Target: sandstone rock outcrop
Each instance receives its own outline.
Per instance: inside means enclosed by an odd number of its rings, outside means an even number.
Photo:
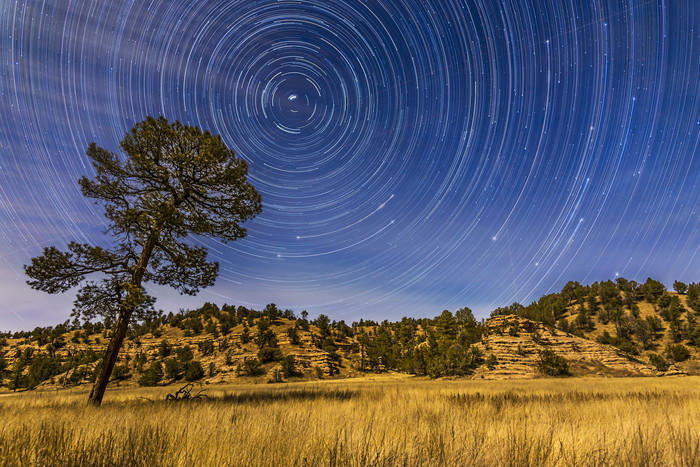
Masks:
[[[486,323],[486,333],[481,343],[477,344],[484,352],[485,357],[493,355],[499,363],[489,366],[484,364],[475,371],[473,378],[480,379],[506,379],[531,378],[541,376],[538,372],[537,367],[540,352],[546,348],[567,359],[572,375],[645,376],[651,376],[659,374],[653,367],[633,360],[618,349],[589,340],[580,338],[515,315],[503,315],[490,318]]]

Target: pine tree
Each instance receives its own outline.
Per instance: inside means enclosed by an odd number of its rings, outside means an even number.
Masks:
[[[148,282],[172,287],[184,294],[194,295],[202,288],[213,285],[218,273],[218,263],[207,261],[207,248],[184,243],[187,236],[211,237],[227,242],[243,238],[247,232],[240,224],[262,212],[260,195],[246,180],[248,168],[244,160],[238,159],[219,137],[198,128],[148,117],[133,128],[119,144],[124,156],[120,157],[92,143],[86,151],[97,173],[93,180],[83,176],[79,181],[83,195],[103,205],[114,247],[109,248],[74,242],[69,243],[67,252],[49,246],[25,268],[31,287],[50,293],[60,293],[80,285],[73,314],[88,319],[98,316],[117,322],[89,399],[95,406],[100,404],[129,324],[148,315],[155,300],[145,293],[141,283]],[[92,274],[99,278],[90,281]]]

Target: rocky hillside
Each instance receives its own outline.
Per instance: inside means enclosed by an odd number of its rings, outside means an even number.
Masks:
[[[700,365],[698,351],[700,347],[700,284],[695,283],[687,284],[677,281],[673,284],[675,291],[669,291],[659,282],[649,278],[644,284],[619,278],[615,282],[609,281],[583,286],[575,282],[569,282],[560,293],[547,295],[525,307],[517,303],[507,307],[494,310],[492,316],[513,314],[543,324],[553,334],[571,339],[575,337],[610,347],[620,356],[631,362],[645,364],[654,368],[656,374],[700,374]],[[578,360],[562,349],[561,353],[573,361]],[[602,362],[602,358],[593,359]]]
[[[503,315],[489,318],[485,324],[487,331],[479,346],[492,358],[490,364],[485,364],[477,368],[474,373],[474,378],[497,379],[534,378],[542,375],[537,366],[542,352],[547,349],[562,357],[568,362],[570,374],[575,376],[594,375],[617,376],[654,376],[684,374],[683,370],[675,366],[661,372],[651,365],[630,357],[619,349],[609,345],[604,345],[592,340],[575,336],[527,319],[514,315]]]
[[[570,282],[560,293],[547,295],[527,306],[516,304],[494,310],[489,320],[477,321],[467,307],[453,313],[446,310],[433,319],[404,318],[400,321],[379,323],[361,320],[351,325],[321,315],[312,321],[304,311],[299,318],[290,310],[280,310],[273,304],[260,311],[226,305],[221,307],[207,303],[201,309],[155,316],[132,327],[124,344],[110,384],[151,386],[188,381],[209,384],[235,381],[268,382],[350,377],[370,372],[396,371],[420,376],[490,379],[577,375],[627,376],[632,375],[650,376],[700,374],[700,301],[698,284],[679,285],[680,292],[671,292],[651,278],[644,285],[621,279],[583,286]],[[0,334],[0,391],[89,385],[111,333],[109,320],[106,324],[73,322],[27,332]]]
[[[317,341],[320,331],[314,325],[304,329],[297,325],[295,320],[280,318],[272,324],[263,325],[263,332],[255,326],[252,331],[247,323],[235,326],[222,336],[220,332],[193,334],[176,327],[162,324],[155,331],[125,340],[111,383],[117,385],[158,385],[181,381],[194,381],[206,384],[237,380],[264,381],[296,380],[335,377],[350,377],[356,375],[357,342],[347,338],[335,339],[333,347],[319,345]],[[91,333],[82,329],[63,333],[44,344],[28,338],[5,338],[1,341],[4,354],[3,384],[8,389],[28,387],[48,388],[69,387],[89,383],[99,362],[100,355],[109,341],[111,330]]]

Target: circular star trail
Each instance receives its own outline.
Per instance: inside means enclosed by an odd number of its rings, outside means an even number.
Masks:
[[[161,115],[218,133],[250,166],[250,179],[263,196],[264,212],[248,224],[249,237],[229,245],[206,241],[212,258],[222,263],[218,285],[189,300],[155,288],[161,307],[175,310],[207,301],[262,307],[267,303],[348,320],[428,316],[466,305],[481,313],[516,300],[525,303],[559,289],[569,280],[590,282],[622,276],[643,282],[648,275],[668,283],[700,281],[700,80],[700,5],[691,0],[672,2],[594,0],[590,2],[494,1],[172,1],[52,2],[6,0],[0,4],[0,281],[0,327],[22,328],[53,323],[69,315],[71,297],[50,300],[25,286],[22,267],[46,245],[64,246],[69,240],[104,243],[102,210],[80,196],[76,179],[94,174],[84,151],[91,141],[115,151],[125,132],[147,115]]]

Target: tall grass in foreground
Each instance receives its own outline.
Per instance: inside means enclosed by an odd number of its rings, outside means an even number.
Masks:
[[[84,392],[27,393],[0,398],[0,464],[5,465],[344,465],[494,465],[517,466],[544,465],[700,465],[700,377],[669,379],[581,379],[513,381],[429,381],[406,378],[258,386],[207,386],[208,400],[169,402],[162,401],[171,388],[112,390],[101,408],[86,407]]]

